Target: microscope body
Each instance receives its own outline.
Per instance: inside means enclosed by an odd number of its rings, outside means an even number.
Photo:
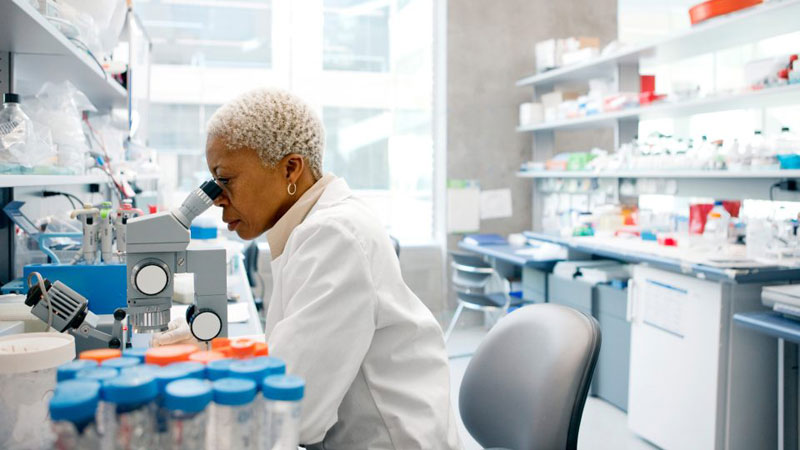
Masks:
[[[187,312],[187,321],[194,336],[204,342],[216,337],[228,335],[227,308],[226,249],[191,248],[189,227],[192,220],[210,206],[213,200],[205,195],[203,203],[190,197],[179,209],[130,219],[127,225],[127,311],[133,331],[139,333],[149,333],[166,330],[170,319],[170,310],[174,288],[174,275],[178,273],[194,273],[195,302]]]

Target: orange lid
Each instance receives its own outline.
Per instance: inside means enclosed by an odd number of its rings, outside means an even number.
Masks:
[[[193,345],[184,344],[182,345],[171,345],[151,348],[146,351],[145,356],[145,363],[163,366],[175,362],[188,361],[191,354],[197,352],[198,348]]]
[[[198,362],[205,364],[211,361],[222,359],[226,359],[225,354],[217,351],[198,351],[189,355],[189,361]]]
[[[240,359],[245,359],[254,356],[255,350],[255,346],[256,342],[250,339],[246,338],[241,338],[230,341],[230,350],[231,356]]]
[[[254,356],[268,356],[268,347],[266,343],[258,342],[256,342]]]
[[[121,350],[117,349],[96,349],[94,350],[90,350],[84,351],[79,354],[79,359],[90,360],[94,360],[99,364],[106,360],[119,357],[122,355]]]
[[[213,350],[218,350],[216,349],[226,347],[230,346],[230,339],[223,337],[220,337],[212,339],[211,344]]]

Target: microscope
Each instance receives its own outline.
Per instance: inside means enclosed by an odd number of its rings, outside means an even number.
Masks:
[[[194,273],[195,302],[187,309],[186,318],[193,336],[201,341],[209,341],[218,336],[227,337],[227,262],[226,249],[190,248],[190,223],[199,215],[209,208],[223,189],[210,179],[191,193],[179,208],[166,212],[132,218],[126,222],[127,309],[117,308],[113,314],[114,320],[110,334],[100,331],[97,316],[88,310],[88,299],[59,281],[52,283],[37,272],[29,274],[29,290],[25,302],[34,315],[58,331],[100,341],[110,348],[124,348],[127,341],[123,320],[127,317],[131,332],[149,333],[167,330],[170,317],[175,273]],[[91,227],[97,226],[98,209],[86,208],[76,213]],[[96,231],[90,240],[95,245],[83,245],[87,261],[96,256]],[[38,285],[30,283],[34,275],[39,279]]]
[[[222,193],[222,188],[211,179],[193,191],[184,201],[180,207],[171,211],[133,218],[127,222],[126,238],[127,288],[127,313],[133,333],[149,333],[167,330],[174,287],[174,274],[179,273],[194,273],[195,303],[188,308],[186,315],[187,322],[194,337],[201,341],[209,341],[218,336],[227,336],[227,265],[225,249],[192,248],[190,244],[190,223],[199,215],[212,206],[214,199]]]

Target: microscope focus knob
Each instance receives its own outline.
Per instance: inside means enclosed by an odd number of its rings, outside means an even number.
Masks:
[[[167,267],[162,263],[155,263],[149,262],[144,264],[138,265],[133,269],[133,276],[135,287],[142,293],[146,295],[156,295],[160,293],[167,287],[169,280],[169,273]]]
[[[210,341],[219,335],[222,330],[222,322],[217,313],[209,309],[200,309],[192,305],[187,310],[186,317],[190,330],[194,337],[201,341]]]

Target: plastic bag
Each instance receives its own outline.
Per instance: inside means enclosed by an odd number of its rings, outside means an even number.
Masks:
[[[84,94],[68,81],[59,83],[45,83],[36,96],[35,100],[30,102],[28,109],[34,121],[47,124],[52,135],[52,141],[56,148],[57,154],[56,165],[72,173],[83,173],[89,147],[82,126],[82,111],[96,112],[96,109]]]
[[[0,172],[9,173],[27,172],[31,168],[36,166],[52,164],[55,152],[49,128],[31,118],[27,108],[17,104],[11,104],[0,109]]]

